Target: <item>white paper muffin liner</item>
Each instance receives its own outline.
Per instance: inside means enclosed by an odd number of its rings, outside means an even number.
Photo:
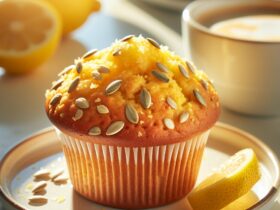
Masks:
[[[62,143],[64,153],[66,158],[71,181],[75,190],[84,196],[98,203],[121,208],[141,208],[152,207],[166,204],[181,198],[191,191],[195,183],[198,173],[204,149],[209,134],[209,130],[184,142],[161,146],[145,147],[125,147],[96,144],[74,138],[63,133],[57,129],[57,133]]]

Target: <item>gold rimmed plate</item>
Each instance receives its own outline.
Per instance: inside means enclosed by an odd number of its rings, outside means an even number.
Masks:
[[[61,150],[60,143],[56,136],[54,128],[50,127],[33,135],[20,143],[7,153],[3,159],[0,166],[0,192],[4,205],[10,209],[31,209],[50,210],[48,209],[57,210],[63,209],[72,210],[85,209],[90,210],[111,209],[111,208],[99,205],[82,197],[74,191],[69,180],[62,184],[55,184],[49,180],[44,196],[48,198],[47,204],[39,205],[29,205],[28,199],[32,194],[31,190],[35,183],[32,176],[35,172],[42,168],[46,168],[53,171],[59,168],[64,168],[67,174],[65,159]],[[252,191],[257,199],[249,205],[250,209],[268,209],[272,207],[274,209],[280,209],[280,205],[276,202],[280,186],[279,169],[279,162],[277,158],[270,148],[269,148],[257,138],[243,131],[228,125],[221,123],[217,123],[212,129],[203,158],[203,160],[197,183],[204,179],[211,171],[211,169],[216,167],[237,151],[246,148],[252,148],[256,153],[261,165],[262,177],[253,188]],[[169,205],[157,208],[158,210],[179,209],[189,209],[187,199],[187,197]]]

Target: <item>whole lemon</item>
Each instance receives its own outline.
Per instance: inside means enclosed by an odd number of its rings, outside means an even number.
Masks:
[[[63,25],[63,35],[65,35],[71,32],[81,26],[86,20],[91,13],[100,9],[100,4],[99,0],[46,0],[49,2],[55,7],[61,16]]]

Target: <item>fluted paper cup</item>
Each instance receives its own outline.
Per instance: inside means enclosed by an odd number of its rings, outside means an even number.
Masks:
[[[57,130],[58,135],[62,143],[64,153],[66,158],[71,181],[75,190],[82,195],[95,202],[102,204],[120,208],[145,208],[163,205],[178,200],[188,194],[194,186],[198,173],[203,153],[209,132],[207,131],[183,142],[166,145],[147,147],[128,147],[104,145],[81,140],[70,136]]]

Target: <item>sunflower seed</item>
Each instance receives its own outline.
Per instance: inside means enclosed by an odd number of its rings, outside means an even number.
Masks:
[[[75,66],[77,73],[80,73],[82,71],[83,67],[82,61],[80,59],[76,59],[78,60],[75,60]]]
[[[196,98],[200,104],[204,106],[205,108],[206,106],[206,101],[205,100],[198,90],[194,89],[196,90],[193,90],[193,93]]]
[[[73,65],[71,65],[69,66],[65,68],[63,68],[65,69],[61,71],[58,75],[60,77],[72,70],[75,66]]]
[[[120,88],[122,81],[123,80],[115,80],[111,82],[106,88],[105,93],[106,95],[110,95],[116,92]]]
[[[42,190],[47,186],[47,182],[45,181],[41,181],[37,183],[36,184],[33,188],[32,191],[32,193],[35,193]]]
[[[50,177],[52,180],[64,173],[64,169],[62,168],[58,169],[57,169],[51,173]]]
[[[106,135],[109,136],[116,134],[121,131],[124,127],[124,125],[125,125],[123,121],[116,121],[114,122],[107,128]]]
[[[155,40],[151,38],[147,38],[147,39],[149,42],[151,44],[155,47],[159,49],[160,49],[160,47],[159,43],[155,41]]]
[[[144,88],[143,88],[140,93],[140,102],[143,108],[146,109],[150,108],[151,104],[152,106],[151,96],[148,90]]]
[[[103,105],[99,105],[95,108],[97,108],[97,112],[100,114],[108,114],[109,112],[109,110],[107,106]]]
[[[99,80],[103,79],[102,78],[101,74],[98,72],[92,72],[92,77],[93,75],[94,79]]]
[[[69,179],[68,178],[66,175],[62,174],[63,175],[60,175],[53,179],[53,182],[58,183],[65,182]]]
[[[96,98],[94,102],[97,103],[101,102],[101,99],[100,98]]]
[[[119,41],[123,42],[128,41],[134,37],[134,35],[128,35],[124,37]]]
[[[91,128],[88,133],[88,135],[92,136],[96,136],[101,134],[101,130],[100,127],[96,126],[92,128]]]
[[[99,51],[97,49],[93,49],[85,53],[82,57],[84,59],[86,59],[92,56]]]
[[[167,83],[168,81],[169,83],[169,79],[164,73],[153,70],[152,73],[156,78],[162,81]]]
[[[79,109],[78,108],[74,116],[72,117],[73,121],[75,121],[80,120],[83,116],[83,110]]]
[[[195,74],[196,72],[194,65],[188,61],[186,61],[186,64],[191,72]]]
[[[81,78],[77,77],[73,80],[72,81],[68,89],[68,93],[70,93],[74,91],[77,87],[79,83],[80,79]]]
[[[177,109],[177,105],[175,101],[170,97],[167,97],[166,101],[171,108],[176,109]]]
[[[185,78],[189,79],[189,74],[186,69],[185,69],[183,65],[179,64],[178,67],[181,73]]]
[[[208,89],[208,84],[205,80],[201,79],[200,82],[203,87],[207,92]]]
[[[75,104],[78,108],[85,109],[89,108],[89,104],[88,100],[82,97],[79,98],[78,97],[75,101]]]
[[[109,73],[110,72],[109,68],[108,68],[104,66],[100,66],[98,69],[98,72],[101,73]]]
[[[29,202],[29,203],[34,204],[42,204],[47,203],[48,199],[46,197],[37,195],[34,195],[28,198]]]
[[[169,118],[164,118],[163,121],[165,126],[169,129],[174,129],[175,127],[173,120]]]
[[[128,121],[134,124],[137,124],[139,120],[139,118],[138,114],[136,110],[133,106],[134,105],[128,104],[126,104],[125,109],[125,113]]]
[[[57,104],[58,102],[59,104],[60,99],[61,101],[62,95],[63,94],[57,93],[58,94],[54,95],[50,101],[50,105],[53,106]]]
[[[169,71],[167,67],[163,64],[159,62],[156,62],[156,64],[157,68],[164,72],[168,72]]]
[[[37,179],[46,178],[48,178],[50,173],[51,172],[47,169],[42,169],[33,174],[33,177]]]
[[[180,121],[178,122],[183,123],[187,121],[189,117],[189,113],[188,112],[184,112],[180,115],[179,120]]]
[[[55,82],[54,83],[51,88],[51,90],[55,90],[59,87],[60,87],[64,80],[62,79],[60,79]]]
[[[113,52],[113,56],[120,56],[121,54],[121,49],[118,49]]]

